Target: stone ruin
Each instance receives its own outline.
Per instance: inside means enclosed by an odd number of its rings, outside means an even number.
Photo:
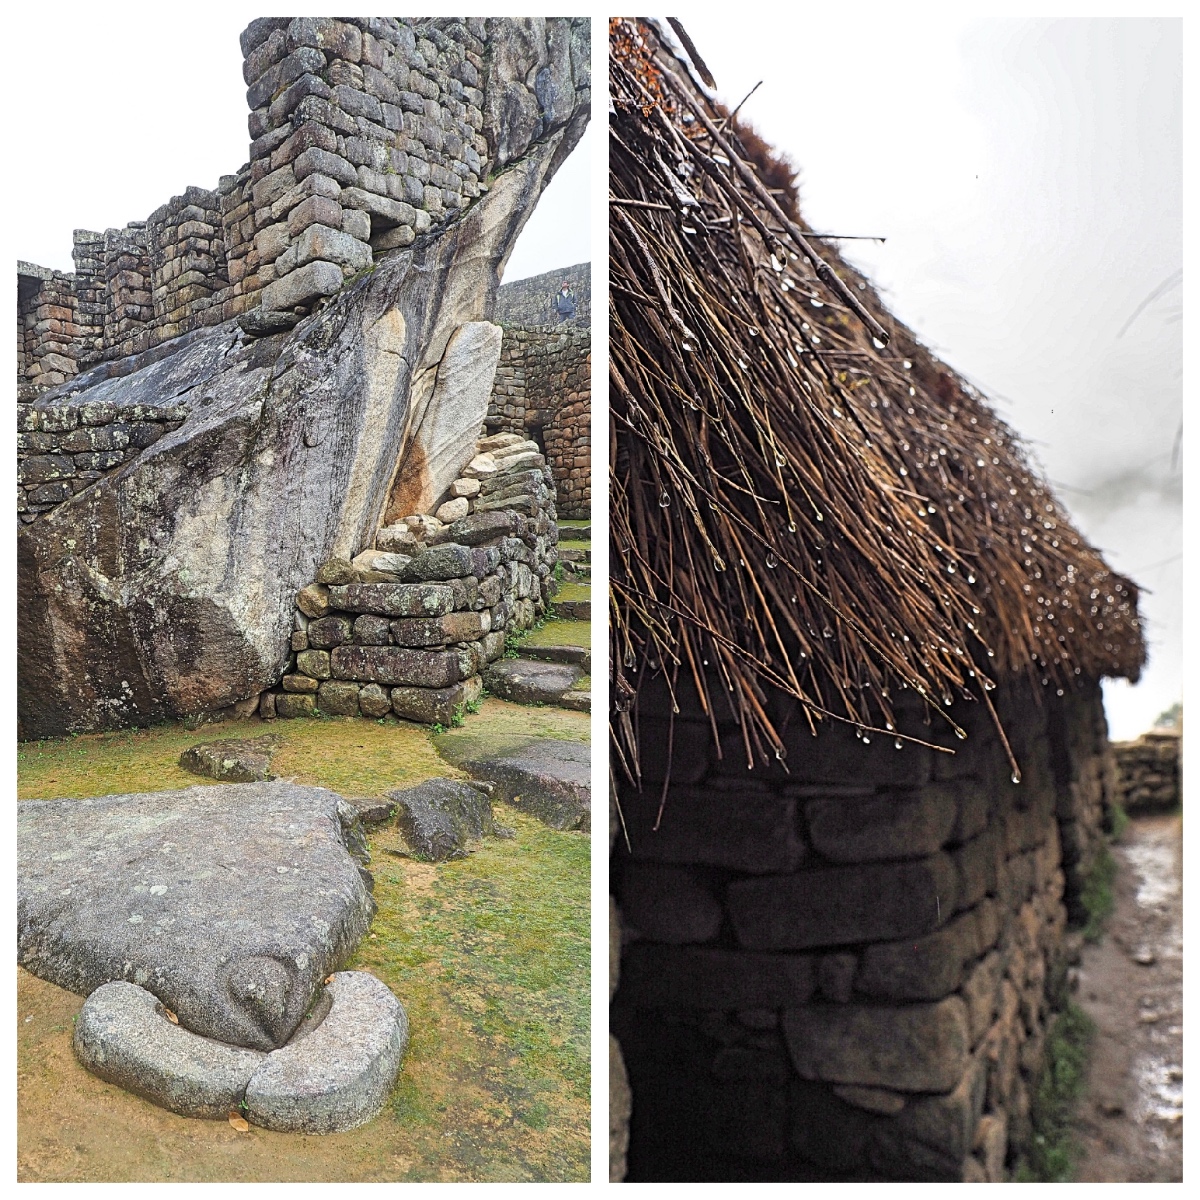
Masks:
[[[590,452],[591,388],[590,328],[583,313],[590,313],[590,288],[577,281],[588,279],[588,268],[585,264],[506,284],[500,289],[495,316],[505,330],[486,423],[489,432],[515,432],[543,446],[556,484],[560,516],[570,519],[589,519],[591,495]],[[575,319],[560,323],[546,317],[546,299],[566,280],[576,293],[577,311]]]
[[[372,689],[363,711],[376,710],[381,688],[427,688],[441,696],[401,700],[395,711],[441,715],[469,697],[500,633],[536,621],[553,589],[556,533],[555,478],[537,445],[514,449],[487,420],[502,333],[490,320],[505,262],[541,191],[582,134],[589,115],[590,65],[586,19],[262,18],[242,35],[251,142],[249,163],[210,191],[192,188],[126,229],[76,233],[74,275],[18,264],[19,647],[21,736],[41,737],[208,713],[305,710],[323,687],[334,712],[352,708],[347,682]],[[296,597],[313,587],[368,588],[336,611]],[[549,439],[550,463],[572,461],[564,481],[575,512],[578,471],[560,433]],[[424,588],[425,600],[367,600],[371,587]],[[380,619],[426,621],[380,637]],[[308,621],[328,620],[307,644]]]
[[[558,541],[555,478],[538,443],[485,426],[503,332],[491,319],[503,267],[542,190],[582,135],[591,111],[588,18],[299,18],[257,19],[241,37],[252,140],[249,163],[210,191],[191,187],[143,221],[102,233],[76,231],[73,275],[18,263],[18,442],[19,736],[38,738],[194,716],[355,714],[447,723],[479,694],[482,667],[503,653],[506,634],[536,622],[554,591]],[[36,975],[87,996],[73,1037],[76,1056],[93,1072],[185,1116],[242,1117],[264,1128],[322,1134],[362,1125],[385,1104],[409,1037],[404,1007],[378,979],[342,969],[375,913],[359,809],[331,792],[271,779],[269,737],[243,776],[218,744],[198,768],[222,778],[263,779],[163,793],[20,805],[18,961]],[[558,788],[586,792],[574,761]],[[565,829],[585,822],[586,796],[561,823]]]
[[[1116,774],[1098,684],[1050,704],[1016,682],[997,691],[997,708],[1023,775],[1011,784],[1007,755],[982,704],[967,722],[965,743],[924,727],[917,704],[896,729],[938,743],[951,754],[879,737],[866,746],[845,726],[812,737],[800,718],[788,736],[787,767],[749,775],[735,753],[718,760],[695,691],[676,692],[681,711],[670,733],[666,692],[645,688],[639,732],[644,784],[656,801],[622,788],[628,844],[614,827],[614,891],[621,927],[612,1021],[633,1090],[628,1169],[636,1179],[838,1179],[1003,1181],[1030,1132],[1030,1109],[1052,1015],[1064,994],[1068,964],[1079,950],[1083,884],[1102,846],[1116,797]],[[671,746],[671,787],[656,831],[657,799]],[[728,713],[717,713],[723,740],[737,738]]]

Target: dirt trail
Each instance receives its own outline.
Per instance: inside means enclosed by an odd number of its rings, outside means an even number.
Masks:
[[[1182,1181],[1182,934],[1181,817],[1174,815],[1134,819],[1113,851],[1119,865],[1114,885],[1115,909],[1102,942],[1084,949],[1078,1001],[1098,1026],[1088,1084],[1077,1111],[1077,1134],[1081,1151],[1077,1179],[1085,1182]]]

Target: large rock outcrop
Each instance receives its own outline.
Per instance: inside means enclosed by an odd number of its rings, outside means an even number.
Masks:
[[[489,188],[462,216],[404,250],[392,252],[292,330],[253,339],[235,321],[187,336],[175,353],[99,366],[38,400],[36,408],[51,413],[73,408],[81,431],[111,418],[112,409],[137,423],[145,411],[187,406],[186,420],[134,458],[19,531],[19,715],[21,736],[28,738],[148,722],[227,707],[277,683],[287,661],[294,597],[330,556],[352,557],[371,542],[397,478],[420,478],[422,493],[448,486],[462,464],[439,450],[422,475],[406,460],[445,443],[439,373],[466,375],[463,411],[474,420],[476,384],[447,347],[486,339],[476,325],[490,316],[503,267],[543,188],[582,134],[589,114],[590,72],[587,18],[512,20],[512,34],[487,65],[484,134],[495,151]]]

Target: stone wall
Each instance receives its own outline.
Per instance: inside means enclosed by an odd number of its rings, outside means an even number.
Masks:
[[[1119,792],[1123,806],[1128,813],[1171,811],[1179,806],[1182,800],[1180,772],[1182,734],[1180,728],[1151,730],[1134,741],[1115,744],[1113,748],[1117,767]]]
[[[538,442],[544,449],[555,477],[560,515],[566,518],[590,517],[590,370],[590,329],[585,328],[534,329],[506,327],[487,418],[488,430],[517,432]]]
[[[169,431],[178,428],[188,413],[186,407],[137,404],[119,407],[107,402],[86,402],[48,407],[19,403],[17,407],[18,500],[17,509],[19,519],[26,524],[133,458]]]
[[[590,282],[591,278],[590,263],[583,263],[503,284],[499,290],[494,318],[499,325],[529,329],[564,325],[590,328],[591,306]],[[561,322],[552,302],[564,283],[569,285],[576,307],[576,315],[565,322]]]
[[[717,758],[694,690],[682,694],[672,728],[667,690],[650,682],[638,694],[638,730],[646,790],[620,792],[631,850],[617,837],[612,878],[624,925],[624,952],[612,1017],[632,1085],[630,1179],[741,1179],[1002,1180],[1030,1135],[1029,1107],[1074,940],[1067,930],[1113,798],[1113,770],[1098,686],[1062,699],[1000,691],[997,706],[1023,774],[1018,784],[985,712],[953,713],[970,736],[944,738],[913,710],[898,729],[956,751],[953,756],[836,726],[812,737],[802,716],[792,713],[785,771],[747,771],[737,730],[720,722],[726,757]],[[654,828],[669,762],[671,781],[657,832]]]
[[[374,546],[349,561],[335,559],[322,565],[317,581],[298,593],[290,658],[280,688],[261,695],[258,710],[264,719],[317,715],[394,716],[423,723],[448,725],[481,696],[483,666],[503,656],[508,634],[531,627],[544,615],[555,586],[558,533],[552,476],[537,448],[513,434],[486,437],[437,515],[413,514],[378,531]]]
[[[501,56],[523,52],[503,19],[299,18],[256,19],[241,36],[251,138],[249,162],[210,190],[191,186],[143,220],[107,232],[74,231],[74,276],[20,265],[18,384],[30,392],[56,387],[85,366],[137,353],[192,330],[263,309],[259,328],[285,327],[385,254],[448,222],[488,189],[489,172],[502,169],[522,147],[488,142],[513,114],[502,111],[506,101],[518,109],[532,103],[532,91],[500,82],[491,95],[487,89],[494,58],[489,41],[490,21],[500,30]],[[532,136],[550,117],[554,96],[524,122]],[[69,337],[43,326],[47,320],[74,327]],[[36,304],[34,280],[40,280],[46,295]],[[37,317],[37,308],[54,308],[54,316]],[[528,63],[531,76],[544,63]]]
[[[17,280],[17,382],[19,400],[31,398],[39,392],[63,384],[77,373],[81,339],[77,318],[74,283],[70,275],[18,261]]]

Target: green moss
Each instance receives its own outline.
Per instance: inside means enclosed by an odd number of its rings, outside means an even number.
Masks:
[[[1063,1182],[1072,1178],[1076,1149],[1072,1134],[1072,1122],[1075,1106],[1085,1084],[1091,1044],[1095,1031],[1094,1023],[1077,1005],[1069,1002],[1049,1030],[1043,1067],[1031,1107],[1032,1136],[1029,1148],[1018,1168],[1016,1179],[1021,1182]]]
[[[405,722],[380,724],[356,718],[327,718],[320,721],[280,720],[269,727],[254,719],[186,730],[179,722],[140,730],[127,730],[23,744],[18,748],[18,794],[20,799],[44,799],[168,790],[218,782],[186,772],[178,764],[181,753],[193,744],[216,739],[260,736],[267,728],[283,737],[283,744],[273,760],[272,770],[278,777],[328,787],[346,796],[381,795],[397,787],[411,785],[448,772],[423,727]]]
[[[1103,933],[1104,926],[1114,907],[1113,883],[1115,879],[1117,864],[1107,846],[1103,845],[1084,881],[1079,898],[1088,915],[1084,930],[1084,938],[1090,942],[1097,942]]]
[[[34,1113],[22,1135],[45,1146],[46,1178],[115,1178],[584,1181],[590,1176],[590,841],[584,834],[555,832],[519,812],[497,806],[497,818],[516,832],[513,839],[486,839],[463,861],[427,865],[394,854],[396,831],[386,826],[369,839],[378,915],[348,966],[377,974],[406,1005],[412,1040],[385,1113],[351,1135],[322,1138],[255,1133],[231,1147],[225,1123],[188,1121],[165,1114],[77,1069],[60,1029],[19,1051],[24,1111]],[[23,745],[18,751],[20,797],[50,798],[165,789],[206,783],[177,767],[181,752],[196,741],[262,734],[263,724],[250,720],[186,731],[179,724]],[[331,787],[347,795],[375,795],[431,777],[458,774],[437,753],[427,729],[406,723],[338,719],[278,722],[270,728],[285,739],[273,765],[279,776]],[[447,738],[497,731],[503,736],[588,737],[587,715],[528,709],[489,698]],[[36,980],[25,981],[40,996],[61,995],[70,1006],[79,1000]]]
[[[581,582],[566,582],[560,587],[555,597],[555,603],[574,601],[587,601],[591,599],[591,587],[589,583]]]
[[[591,647],[591,631],[590,622],[574,620],[556,619],[544,623],[520,641],[518,645],[541,646],[565,645],[583,647]]]

